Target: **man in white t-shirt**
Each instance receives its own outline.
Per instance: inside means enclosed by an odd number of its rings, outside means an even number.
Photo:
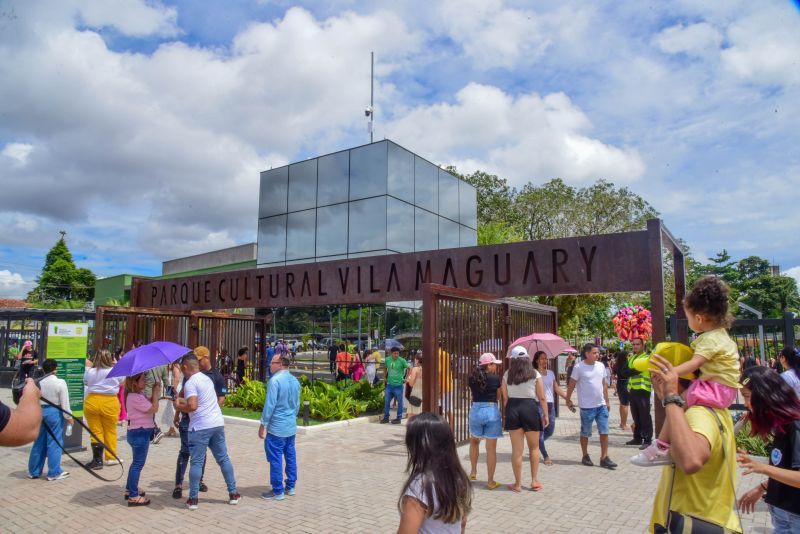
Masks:
[[[601,453],[600,467],[614,470],[618,466],[608,456],[608,435],[609,431],[608,422],[609,415],[608,408],[609,403],[605,369],[604,365],[598,360],[600,354],[599,347],[591,342],[583,346],[581,362],[576,363],[569,379],[566,397],[567,406],[571,409],[575,406],[571,399],[572,393],[576,386],[578,391],[578,404],[580,409],[581,421],[580,441],[582,452],[582,463],[587,466],[594,465],[588,453],[588,440],[591,435],[592,423],[595,422],[600,435]]]
[[[218,402],[217,393],[212,380],[200,371],[197,357],[191,353],[182,358],[181,367],[185,380],[182,392],[184,398],[177,399],[174,403],[176,411],[189,413],[189,433],[188,437],[191,462],[189,478],[190,484],[190,494],[186,504],[191,511],[197,509],[199,489],[207,448],[211,449],[212,454],[220,467],[229,492],[229,504],[237,505],[241,497],[237,490],[233,467],[227,453],[224,429],[224,420]]]

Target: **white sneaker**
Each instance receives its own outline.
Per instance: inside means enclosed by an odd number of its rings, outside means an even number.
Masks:
[[[638,454],[630,458],[631,463],[638,466],[645,467],[671,465],[673,462],[669,453],[669,450],[663,450],[657,447],[656,443],[653,443]]]
[[[49,481],[53,481],[60,480],[68,478],[70,474],[66,471],[62,471],[58,476],[54,477],[49,477],[48,475],[47,480]]]

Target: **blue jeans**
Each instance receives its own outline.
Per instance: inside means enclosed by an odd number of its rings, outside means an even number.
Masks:
[[[268,433],[264,443],[265,451],[270,467],[270,480],[273,493],[280,494],[284,493],[283,475],[284,477],[283,462],[285,457],[285,474],[286,478],[285,489],[288,491],[295,487],[297,479],[297,470],[295,440],[295,436],[283,437],[276,436]]]
[[[403,412],[403,405],[404,385],[389,385],[387,384],[385,388],[385,394],[384,413],[383,420],[389,420],[390,414],[390,407],[392,396],[397,400],[397,419],[401,419]]]
[[[544,442],[547,439],[553,435],[555,428],[555,410],[553,402],[548,402],[548,417],[549,421],[548,426],[543,429],[539,436],[539,450],[545,459],[549,458]],[[540,417],[541,415],[541,403],[539,406]]]
[[[796,514],[771,505],[769,507],[773,528],[773,534],[800,534],[800,515]]]
[[[236,493],[236,483],[232,464],[228,456],[225,439],[224,426],[206,429],[189,431],[188,439],[191,462],[189,478],[190,486],[189,497],[198,498],[200,480],[203,472],[203,465],[205,461],[207,448],[211,448],[211,453],[220,467],[229,493]]]
[[[42,410],[42,423],[39,434],[30,451],[28,470],[30,475],[37,477],[41,476],[46,458],[48,465],[48,477],[56,477],[62,473],[61,462],[63,439],[62,433],[63,427],[63,416],[59,410],[51,406],[44,406]],[[47,425],[59,441],[54,440],[45,429],[43,425]]]
[[[132,461],[129,467],[126,488],[129,497],[133,498],[139,495],[138,485],[141,472],[145,464],[148,452],[153,429],[151,428],[139,428],[135,429],[128,429],[126,439],[132,450]]]
[[[598,433],[602,435],[606,435],[609,433],[608,422],[609,414],[607,406],[598,406],[598,407],[586,409],[582,408],[580,410],[581,424],[580,436],[587,438],[591,437],[592,429],[592,423],[596,421]]]
[[[189,463],[190,456],[189,447],[188,432],[189,421],[188,417],[181,417],[178,427],[180,439],[180,448],[177,460],[175,479],[175,487],[182,486],[186,469]],[[205,459],[204,460],[200,480],[202,484],[206,464]]]

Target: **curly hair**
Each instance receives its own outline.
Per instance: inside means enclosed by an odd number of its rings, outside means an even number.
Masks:
[[[729,288],[725,282],[713,275],[707,275],[697,281],[689,294],[684,297],[684,304],[687,309],[695,313],[704,315],[710,321],[725,327],[729,327],[733,319],[729,312],[729,306],[728,302],[729,294]]]

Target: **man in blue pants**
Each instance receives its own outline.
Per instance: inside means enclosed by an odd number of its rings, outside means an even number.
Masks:
[[[270,475],[271,491],[262,493],[262,498],[269,500],[280,501],[285,499],[285,495],[294,496],[297,477],[297,468],[295,444],[295,437],[297,428],[296,421],[300,399],[300,382],[289,372],[290,356],[279,353],[273,357],[270,363],[271,377],[268,382],[266,399],[261,418],[258,434],[260,439],[265,439],[265,453],[270,466]],[[285,485],[284,480],[284,459],[285,461]]]
[[[408,362],[404,359],[399,357],[400,349],[396,346],[391,349],[390,356],[385,363],[386,368],[385,379],[385,398],[383,419],[381,420],[381,424],[389,423],[391,399],[395,397],[397,404],[397,412],[396,417],[391,423],[398,424],[402,421],[403,411],[404,383],[406,370],[409,366]]]

